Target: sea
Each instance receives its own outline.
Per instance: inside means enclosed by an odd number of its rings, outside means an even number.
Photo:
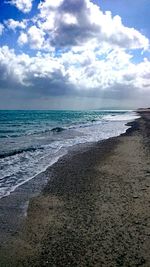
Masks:
[[[0,198],[7,196],[18,187],[38,175],[56,162],[61,157],[67,153],[70,148],[76,145],[100,141],[111,137],[118,136],[123,133],[130,127],[125,124],[137,118],[137,114],[133,111],[109,110],[76,111],[49,111],[38,110],[30,111],[6,111],[0,111]]]

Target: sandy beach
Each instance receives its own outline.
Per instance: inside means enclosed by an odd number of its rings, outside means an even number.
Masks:
[[[150,133],[150,112],[147,110],[139,110],[141,118],[132,123],[130,128],[125,134],[72,151],[61,159],[45,172],[48,182],[40,194],[30,199],[27,214],[21,222],[21,228],[11,235],[4,237],[5,242],[1,243],[0,252],[0,266],[5,267],[9,266],[16,267],[40,267],[44,266],[57,267],[65,267],[69,266],[74,267],[115,267],[119,266],[132,267],[142,266],[146,267],[150,267],[150,143],[149,139]],[[0,206],[6,208],[6,199],[0,201]],[[3,234],[2,219],[0,225],[1,231],[1,235],[5,235],[5,230]],[[9,224],[13,217],[10,212]],[[14,209],[13,216],[15,217],[16,212]]]

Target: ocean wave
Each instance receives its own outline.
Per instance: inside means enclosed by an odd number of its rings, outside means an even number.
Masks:
[[[51,133],[49,132],[55,133],[59,133],[67,129],[67,126],[66,128],[60,127],[55,127],[51,129],[38,130],[40,131],[36,130],[34,130],[30,132],[22,133],[20,130],[20,133],[16,133],[15,131],[0,131],[0,138],[12,138],[25,136],[40,135],[38,134]],[[4,134],[5,133],[7,134]]]
[[[107,115],[103,116],[103,120],[110,121],[129,121],[133,120],[137,118],[139,118],[139,116],[134,112],[128,112],[130,113],[120,114],[115,114]]]
[[[19,154],[21,154],[25,152],[33,152],[37,150],[42,150],[45,148],[41,147],[31,147],[27,148],[19,149],[12,151],[0,154],[0,159],[1,159],[13,156]]]
[[[53,128],[49,131],[54,132],[58,133],[61,132],[65,130],[65,128],[60,127],[57,127]]]
[[[99,120],[93,119],[87,122],[81,122],[79,125],[79,123],[75,125],[69,127],[69,129],[74,129],[85,128],[94,126],[99,125],[105,122],[101,121],[103,120]]]
[[[6,129],[8,130],[4,129],[5,130],[0,129],[0,134],[3,133],[1,134],[8,133],[14,133],[14,130],[10,130]]]

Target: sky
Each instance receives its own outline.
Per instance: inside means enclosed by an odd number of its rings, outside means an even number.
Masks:
[[[0,109],[110,109],[114,108],[125,109],[134,109],[140,107],[146,107],[150,106],[150,0],[139,0],[135,1],[127,0],[36,0],[0,0]]]

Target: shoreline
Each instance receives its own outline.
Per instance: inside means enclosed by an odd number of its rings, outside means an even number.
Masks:
[[[65,152],[61,154],[56,156],[52,161],[51,159],[51,164],[49,161],[46,166],[42,167],[41,168],[37,174],[32,176],[29,175],[29,176],[26,180],[22,181],[13,187],[12,188],[10,187],[9,191],[5,193],[2,195],[0,195],[0,199],[7,197],[17,191],[19,187],[21,187],[25,184],[29,182],[33,179],[34,179],[43,173],[49,168],[55,164],[61,158],[72,151],[72,150],[77,149],[79,152],[80,154],[80,147],[82,150],[82,147],[87,146],[87,147],[91,144],[95,144],[98,142],[122,135],[123,134],[127,132],[125,131],[128,129],[122,129],[122,134],[121,131],[119,129],[120,133],[119,132],[113,133],[115,134],[111,136],[106,138],[92,141],[78,142],[80,143],[73,144],[67,147]],[[127,118],[125,123],[123,119],[122,121],[124,127],[128,126],[128,123],[129,123],[133,121],[137,119],[135,118],[130,119],[130,120],[128,119]],[[132,114],[133,112],[132,116],[136,116],[136,113],[133,109]],[[15,155],[12,153],[17,153],[15,152],[11,152],[10,155]],[[18,152],[20,153],[24,150],[22,150]],[[1,155],[3,159],[4,156],[5,155]],[[6,152],[6,155],[9,155],[9,153],[7,154]],[[110,120],[106,121],[109,122],[109,121]],[[129,122],[127,122],[128,120]],[[112,121],[113,123],[113,120]]]
[[[13,183],[9,182],[8,184],[9,180],[4,184],[1,185],[2,189],[0,196],[0,199],[8,196],[18,189],[17,188],[23,185],[36,177],[47,170],[47,168],[51,167],[54,164],[62,157],[76,147],[80,149],[80,146],[88,146],[89,143],[93,144],[98,142],[112,137],[119,136],[120,134],[125,132],[127,128],[127,121],[131,121],[135,119],[134,117],[136,117],[135,111],[130,111],[130,115],[129,116],[127,112],[127,117],[124,118],[120,120],[116,119],[115,122],[119,121],[121,125],[117,125],[115,131],[113,131],[113,127],[110,128],[112,128],[109,132],[108,136],[100,136],[99,135],[97,139],[97,135],[98,131],[103,133],[103,129],[97,129],[97,131],[94,135],[92,134],[90,135],[95,137],[91,139],[89,134],[89,140],[87,139],[84,140],[84,138],[75,142],[71,142],[71,144],[66,146],[65,141],[65,137],[64,140],[63,149],[61,149],[61,147],[58,149],[59,153],[56,153],[56,151],[53,151],[53,159],[49,159],[45,162],[48,164],[41,164],[39,161],[37,165],[39,167],[35,169],[35,172],[32,176],[32,168],[34,171],[34,163],[29,174],[28,171],[28,165],[26,168],[25,176],[20,171],[20,178],[18,175],[18,182]],[[1,157],[2,159],[6,157],[6,161],[10,159],[6,156],[14,156],[17,153],[21,154],[23,151],[34,150],[39,149],[37,148],[31,147],[33,146],[23,149],[15,149],[10,152],[7,151],[7,146],[6,149],[6,153],[2,152]],[[104,124],[104,125],[110,122],[110,120],[112,124],[113,120],[113,119],[108,118]],[[24,170],[25,170],[25,166],[20,165],[20,167],[18,166],[20,168]],[[5,177],[6,173],[2,171],[2,177],[6,178]],[[12,177],[10,176],[13,175],[13,170],[12,168],[12,173],[9,173],[8,177]],[[109,124],[106,131],[106,135],[109,128]],[[48,152],[44,150],[44,156]],[[2,170],[5,169],[3,165],[3,161],[2,164]],[[102,120],[98,121],[97,122],[103,123],[102,122]],[[91,126],[94,126],[98,124],[95,124]],[[18,162],[20,162],[20,159],[18,159]],[[56,137],[59,139],[59,136]],[[116,115],[112,115],[110,116],[114,116]],[[43,148],[41,147],[41,149],[45,149]],[[5,186],[6,184],[6,188],[5,190]],[[3,187],[4,185],[4,189],[3,191]],[[29,167],[31,167],[30,164]],[[107,112],[106,115],[107,117]],[[104,131],[105,133],[105,128]]]
[[[91,147],[95,146],[95,145],[116,137],[121,136],[127,133],[128,130],[133,127],[132,123],[138,119],[134,119],[134,121],[129,122],[124,125],[127,126],[131,126],[125,132],[117,136],[109,137],[109,138],[93,142],[80,143],[69,147],[67,153],[59,157],[53,164],[48,166],[43,170],[35,176],[30,178],[19,185],[7,195],[0,198],[0,213],[2,213],[5,208],[8,208],[10,213],[11,213],[11,209],[12,207],[18,218],[14,224],[18,224],[14,232],[19,231],[19,225],[23,223],[21,222],[25,219],[20,217],[24,217],[27,212],[29,200],[36,196],[40,194],[46,185],[48,181],[49,177],[47,180],[46,175],[47,171],[56,166],[57,169],[57,164],[62,158],[66,158],[66,161],[75,150],[78,153],[85,150],[89,149]],[[6,216],[2,214],[1,218],[2,217],[4,216],[8,218],[4,218],[5,224],[9,225],[7,226],[9,232],[9,226],[11,229],[12,216],[10,216],[10,222],[9,224],[9,219],[7,215],[7,210],[6,212]],[[3,237],[2,240],[0,235],[0,237],[0,242],[3,242]],[[0,232],[2,231],[1,227],[1,223],[0,226]],[[21,200],[21,204],[19,204],[19,200]],[[13,203],[13,205],[9,205],[9,203]],[[20,220],[19,224],[17,221]],[[12,228],[10,232],[14,231],[12,230]],[[16,208],[17,212],[15,210]],[[39,182],[42,181],[41,183]]]
[[[141,178],[146,177],[144,172],[142,173],[145,164],[144,160],[148,160],[147,155],[148,151],[149,141],[145,134],[149,131],[149,126],[150,112],[147,121],[145,117],[135,120],[125,134],[105,140],[81,149],[81,151],[75,150],[71,153],[64,156],[56,163],[45,171],[45,175],[50,178],[50,182],[47,183],[42,193],[30,200],[27,217],[23,225],[21,236],[16,235],[10,246],[10,253],[2,259],[5,250],[2,249],[0,261],[4,262],[8,265],[9,257],[13,259],[12,264],[7,266],[71,266],[102,266],[149,266],[150,262],[147,254],[143,252],[143,256],[138,256],[137,245],[133,244],[135,251],[130,248],[133,256],[132,260],[130,259],[131,255],[127,248],[127,256],[125,256],[125,243],[117,240],[117,245],[112,239],[117,226],[121,228],[120,221],[122,218],[133,227],[133,232],[137,232],[137,226],[140,227],[140,223],[133,224],[127,220],[127,215],[132,214],[131,206],[140,199],[136,192],[139,180],[142,184]],[[124,177],[120,166],[122,162],[117,155],[117,151],[129,164],[122,167],[127,171],[127,167],[130,166],[129,176],[137,175],[138,182],[132,176],[131,183],[129,177]],[[137,151],[134,155],[127,155],[131,149],[131,144]],[[149,186],[143,186],[142,193],[148,190]],[[126,241],[131,241],[127,232]],[[111,251],[113,242],[116,251]],[[132,195],[130,187],[135,187]],[[121,244],[120,252],[116,250],[120,244]],[[118,173],[114,167],[117,162]],[[141,159],[141,169],[136,165],[140,163]],[[142,159],[137,158],[142,152]],[[123,186],[127,187],[127,191],[123,189]],[[129,207],[126,208],[126,199]],[[22,265],[18,265],[18,262],[22,262]],[[122,193],[120,196],[119,187]],[[126,210],[124,215],[123,207]],[[144,148],[143,140],[146,145]],[[19,243],[19,252],[17,248]],[[47,262],[52,265],[46,265]],[[108,209],[112,208],[113,212]],[[134,161],[134,169],[132,167]],[[97,223],[100,222],[101,227]],[[109,226],[106,225],[109,221]],[[115,191],[113,186],[115,184]],[[125,170],[124,175],[126,176]]]

